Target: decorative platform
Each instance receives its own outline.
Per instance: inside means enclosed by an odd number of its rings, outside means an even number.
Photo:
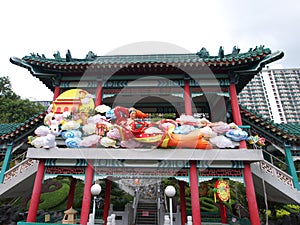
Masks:
[[[46,149],[28,148],[27,158],[38,159],[100,159],[108,159],[131,160],[169,160],[204,160],[229,161],[233,160],[238,161],[242,161],[255,162],[263,160],[263,155],[261,150],[253,149],[214,149],[210,150],[188,149],[124,149],[102,148],[74,148],[70,149],[66,148],[53,148],[48,150]]]

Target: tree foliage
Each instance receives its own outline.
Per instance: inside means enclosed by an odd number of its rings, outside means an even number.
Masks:
[[[45,111],[45,107],[40,104],[35,103],[31,102],[27,99],[21,99],[21,97],[14,93],[9,79],[8,77],[0,77],[0,122],[1,124],[8,123],[22,123],[36,114],[40,113],[44,111]]]
[[[12,100],[16,99],[20,99],[20,97],[13,92],[10,80],[9,79],[6,75],[5,77],[0,77],[0,98],[5,98],[14,99]]]

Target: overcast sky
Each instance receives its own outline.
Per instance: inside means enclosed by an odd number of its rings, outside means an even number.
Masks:
[[[25,98],[35,98],[39,100],[51,100],[53,95],[42,83],[32,77],[28,70],[9,63],[9,58],[13,56],[21,58],[33,52],[45,55],[49,58],[53,58],[53,53],[58,50],[63,57],[69,48],[73,58],[84,58],[89,50],[98,55],[114,54],[122,52],[129,53],[166,53],[197,52],[203,47],[207,48],[211,55],[217,55],[219,46],[224,46],[225,55],[231,53],[233,46],[237,45],[243,53],[258,45],[264,45],[274,52],[278,50],[284,51],[284,58],[276,62],[282,64],[284,68],[300,68],[299,56],[300,50],[299,32],[300,10],[300,2],[296,0],[287,0],[283,1],[273,0],[252,0],[247,2],[235,0],[223,0],[202,1],[198,0],[180,1],[174,0],[128,1],[124,0],[96,1],[59,0],[46,1],[30,0],[26,1],[18,0],[1,1],[0,6],[0,47],[0,76],[9,76],[15,92]]]

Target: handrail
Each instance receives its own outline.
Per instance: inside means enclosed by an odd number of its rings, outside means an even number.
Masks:
[[[25,152],[19,155],[15,158],[12,160],[11,160],[10,164],[11,162],[14,166],[15,165],[19,164],[19,160],[22,162],[26,157],[27,151],[25,151]]]
[[[294,188],[293,182],[293,178],[290,175],[278,168],[274,165],[265,160],[260,162],[259,161],[260,168],[265,171],[265,172],[270,174],[278,179],[278,181],[285,183],[285,184],[290,186],[290,187]]]
[[[19,174],[26,170],[30,167],[35,165],[35,163],[39,160],[29,159],[24,159],[24,160],[13,167],[9,169],[9,170],[4,173],[4,177],[3,184],[17,176]]]
[[[282,173],[282,179],[287,176],[285,176],[287,173],[290,177],[288,169],[288,164],[275,156],[265,150],[262,151],[270,156],[270,161],[266,159],[265,160],[270,163],[275,167],[279,169],[276,170],[279,170],[285,173],[285,174],[284,176]],[[296,171],[296,173],[298,176],[299,177],[299,176],[300,171]],[[300,185],[300,183],[299,178],[298,177],[298,181]],[[289,178],[288,179],[289,181]],[[294,188],[294,185],[293,186]]]
[[[132,206],[134,210],[133,211],[133,223],[135,224],[136,221],[137,209],[138,204],[139,200],[139,188],[137,187],[135,191],[135,194],[133,204]]]
[[[160,185],[158,182],[157,185],[156,192],[157,196],[157,224],[160,224],[160,212],[161,204],[160,206],[161,202],[161,196],[160,189]]]
[[[279,168],[279,166],[280,164],[280,167],[284,167],[279,169],[281,169],[283,171],[287,173],[288,173],[288,167],[287,163],[281,160],[275,156],[265,150],[262,151],[270,156],[270,161],[266,159],[265,160],[272,164],[274,166],[278,168]]]

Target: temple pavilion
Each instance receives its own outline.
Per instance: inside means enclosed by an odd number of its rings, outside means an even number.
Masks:
[[[242,54],[236,46],[230,54],[225,54],[221,47],[218,56],[211,56],[204,47],[198,53],[182,54],[117,55],[98,56],[90,51],[83,59],[72,58],[69,50],[64,59],[57,52],[52,59],[40,54],[33,54],[21,58],[13,57],[9,60],[17,66],[24,67],[54,93],[53,100],[58,114],[73,109],[80,108],[81,94],[92,99],[95,107],[105,105],[113,108],[120,106],[127,108],[133,107],[147,114],[173,114],[178,118],[182,115],[204,118],[212,122],[233,122],[238,126],[266,138],[268,145],[281,149],[285,153],[289,171],[289,175],[275,168],[265,160],[262,149],[247,148],[246,140],[241,140],[235,148],[212,148],[204,149],[180,147],[169,149],[157,148],[149,150],[149,148],[131,148],[121,149],[90,146],[85,148],[67,148],[59,145],[54,148],[28,148],[26,155],[26,167],[35,166],[27,180],[12,181],[14,176],[7,177],[9,156],[37,126],[43,124],[46,113],[39,115],[1,135],[1,148],[5,155],[1,173],[1,181],[4,185],[10,182],[4,195],[12,195],[12,186],[22,182],[32,188],[32,196],[27,219],[28,223],[35,222],[43,180],[60,175],[73,176],[67,208],[71,208],[74,200],[74,193],[77,178],[85,181],[82,205],[80,215],[80,224],[86,225],[89,220],[92,184],[100,179],[105,179],[106,186],[103,218],[106,224],[109,210],[111,181],[113,177],[123,178],[138,177],[136,178],[174,177],[178,180],[180,187],[180,199],[181,225],[186,223],[184,184],[189,183],[191,191],[192,219],[194,224],[202,225],[199,195],[199,184],[201,180],[217,178],[242,179],[245,184],[251,225],[259,225],[260,221],[256,199],[256,193],[263,194],[260,180],[269,181],[268,172],[274,175],[270,182],[276,179],[284,182],[279,184],[266,183],[275,195],[269,195],[273,201],[278,196],[282,196],[282,202],[299,203],[299,184],[294,163],[295,158],[299,153],[299,136],[266,121],[238,105],[237,95],[264,66],[283,57],[283,51],[274,52],[263,46],[258,46]],[[73,98],[60,97],[65,91],[80,89],[79,95]],[[261,167],[267,170],[266,174],[261,174]],[[291,192],[282,193],[287,187]]]

